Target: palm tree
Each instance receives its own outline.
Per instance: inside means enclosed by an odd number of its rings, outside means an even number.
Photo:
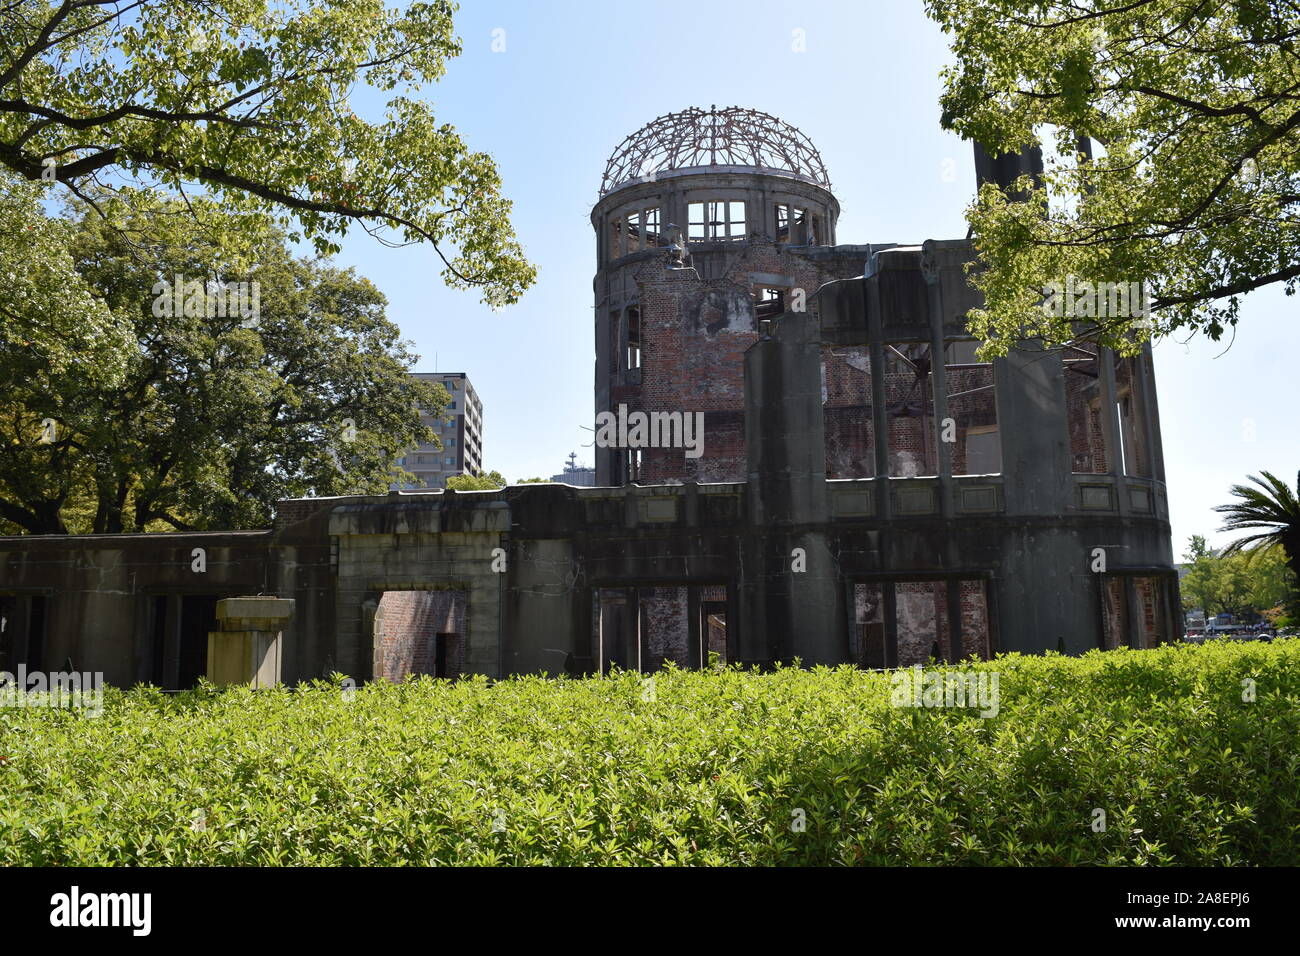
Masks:
[[[1227,515],[1222,531],[1233,531],[1263,529],[1231,543],[1224,551],[1225,555],[1241,551],[1281,546],[1288,565],[1300,581],[1300,472],[1295,491],[1267,471],[1262,471],[1262,477],[1247,476],[1258,488],[1247,485],[1234,485],[1230,492],[1242,501],[1218,506],[1214,509]]]

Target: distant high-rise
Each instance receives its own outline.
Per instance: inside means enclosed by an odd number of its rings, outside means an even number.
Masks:
[[[595,468],[577,464],[577,457],[576,452],[571,452],[562,473],[551,477],[551,481],[577,486],[585,486],[590,487],[596,484]]]
[[[480,474],[482,470],[482,403],[465,373],[415,372],[410,377],[423,381],[441,383],[452,397],[443,413],[436,417],[421,409],[422,422],[432,428],[443,444],[440,450],[432,443],[422,443],[405,454],[398,463],[417,477],[415,484],[391,485],[393,489],[445,488],[447,477],[464,474]]]

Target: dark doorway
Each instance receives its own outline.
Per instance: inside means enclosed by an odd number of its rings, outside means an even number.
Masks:
[[[153,613],[151,633],[149,682],[158,687],[165,687],[165,679],[164,666],[166,642],[167,596],[161,595],[153,598]]]
[[[596,610],[594,618],[594,655],[602,673],[606,673],[613,667],[624,669],[638,669],[640,665],[638,649],[637,589],[617,588],[601,588],[594,591]]]
[[[0,595],[0,672],[16,673],[16,661],[17,598],[9,595]]]
[[[717,655],[716,661],[722,665],[728,664],[727,603],[726,585],[702,586],[699,590],[699,629],[701,653],[701,666],[705,667],[709,666],[712,655]]]
[[[884,605],[882,587],[880,581],[854,584],[854,617],[856,630],[857,656],[859,666],[869,669],[884,669],[887,665],[886,640],[883,609]]]
[[[206,674],[208,650],[208,632],[218,630],[216,615],[217,595],[186,595],[181,598],[181,625],[179,647],[178,689],[189,689],[196,686],[199,678]]]
[[[27,631],[27,643],[26,662],[29,671],[46,670],[45,663],[46,600],[44,595],[35,595],[29,598],[29,615]]]
[[[455,678],[459,676],[462,666],[463,643],[461,635],[456,633],[438,633],[435,638],[434,659],[434,677],[439,678]]]
[[[0,595],[0,670],[16,674],[19,665],[25,665],[28,672],[44,670],[44,639],[45,633],[46,599],[44,595]]]

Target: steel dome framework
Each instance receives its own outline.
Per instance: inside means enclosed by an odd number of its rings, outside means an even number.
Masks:
[[[602,196],[629,182],[647,180],[660,173],[689,168],[727,166],[756,168],[805,180],[830,190],[830,182],[820,153],[800,130],[767,113],[738,107],[719,109],[715,106],[707,110],[693,108],[661,116],[627,137],[609,158],[601,184]]]

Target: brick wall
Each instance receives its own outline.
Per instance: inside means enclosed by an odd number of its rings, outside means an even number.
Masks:
[[[1097,363],[1095,359],[1091,362],[1071,362],[1064,371],[1067,400],[1067,415],[1073,473],[1104,474],[1109,471],[1109,463],[1102,426]],[[1065,353],[1068,359],[1086,358],[1083,352],[1072,350]],[[1096,355],[1096,347],[1086,343],[1079,346],[1082,350]]]
[[[654,671],[670,660],[684,668],[695,668],[699,663],[690,652],[689,606],[689,585],[644,586],[638,589],[640,620],[640,662],[643,671]],[[602,616],[604,623],[604,661],[625,668],[635,668],[637,664],[636,628],[638,619],[628,611],[625,598],[627,589],[598,589],[593,596],[593,656],[599,654]],[[725,662],[727,655],[726,585],[693,585],[698,588],[707,650],[718,653]]]
[[[333,507],[338,503],[332,499],[291,499],[276,502],[274,525],[277,529],[286,527],[308,518],[319,511]]]
[[[744,352],[760,338],[752,300],[751,272],[791,277],[794,286],[804,289],[810,305],[817,287],[835,276],[804,257],[768,240],[755,239],[744,245],[714,279],[698,279],[692,271],[665,269],[666,259],[650,261],[637,277],[642,346],[640,382],[611,389],[611,405],[626,401],[630,410],[705,412],[705,437],[702,457],[688,460],[681,449],[644,450],[641,483],[693,478],[702,481],[743,481],[747,473],[744,442]]]
[[[825,465],[827,478],[866,478],[875,476],[874,441],[874,425],[872,414],[870,348],[863,346],[824,349],[822,357],[823,411],[826,456]]]
[[[951,585],[944,581],[922,581],[918,582],[896,582],[895,587],[899,667],[928,662],[937,640],[942,660],[952,658],[952,645],[947,610],[947,588]],[[859,638],[858,663],[863,667],[880,668],[885,666],[882,585],[874,583],[859,583],[854,586],[855,620]],[[992,657],[985,584],[979,580],[959,581],[959,594],[962,629],[963,659],[973,656],[983,660]]]
[[[1124,585],[1122,579],[1117,576],[1102,577],[1103,607],[1103,637],[1106,649],[1113,649],[1127,645],[1128,641]]]
[[[930,351],[929,346],[905,346],[916,368],[888,349],[885,356],[885,381],[889,475],[903,477],[936,475],[938,471],[936,422],[934,417],[933,386],[930,374]]]
[[[1134,584],[1136,596],[1139,603],[1139,618],[1142,628],[1139,646],[1145,648],[1155,647],[1163,641],[1163,607],[1161,601],[1160,579],[1152,577],[1135,578]]]
[[[973,368],[945,367],[947,394],[958,397],[948,399],[948,416],[953,419],[955,441],[950,444],[952,475],[979,473],[968,465],[968,436],[971,428],[997,426],[995,391],[991,386],[995,383],[992,365]]]
[[[963,658],[972,656],[986,660],[992,657],[985,582],[980,580],[960,581],[960,605],[962,633]]]
[[[435,675],[437,640],[439,634],[453,635],[445,639],[445,677],[455,677],[462,671],[466,620],[467,594],[465,590],[435,590],[431,591],[391,591],[383,593],[375,618],[375,639],[380,653],[375,675],[398,683],[410,674]]]
[[[689,659],[687,614],[688,610],[687,588],[683,586],[643,588],[640,593],[642,633],[642,668],[647,671],[657,670],[668,660],[682,667],[694,667],[697,663]]]

